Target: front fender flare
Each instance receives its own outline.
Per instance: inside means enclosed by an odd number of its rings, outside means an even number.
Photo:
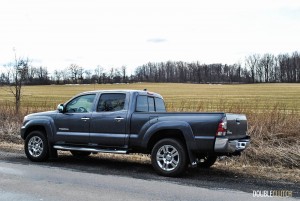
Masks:
[[[21,136],[23,140],[24,138],[25,140],[28,129],[29,129],[36,126],[41,126],[45,129],[47,137],[47,138],[49,142],[53,140],[53,138],[55,130],[54,122],[52,118],[46,117],[38,117],[33,119],[32,119],[27,122],[26,123],[26,124],[22,126],[21,131]]]

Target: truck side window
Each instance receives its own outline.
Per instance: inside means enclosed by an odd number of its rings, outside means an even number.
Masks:
[[[155,98],[156,113],[157,112],[166,112],[165,105],[163,99],[159,98]]]
[[[136,111],[139,112],[148,112],[149,108],[148,110],[148,103],[147,96],[138,96],[137,98]]]
[[[155,108],[154,99],[153,97],[148,97],[149,113],[150,112],[155,112]]]
[[[98,103],[97,108],[97,112],[110,112],[122,110],[124,109],[125,100],[126,98],[126,94],[120,93],[109,93],[105,94],[102,94]]]
[[[90,94],[88,95],[84,95],[77,97],[71,101],[66,105],[66,112],[69,113],[84,113],[91,112],[92,110],[94,100],[95,96],[95,94]]]
[[[138,96],[137,98],[136,111],[139,112],[166,112],[166,111],[163,99],[159,98],[157,98],[146,96]]]

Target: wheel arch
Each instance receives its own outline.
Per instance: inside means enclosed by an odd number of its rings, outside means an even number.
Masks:
[[[27,136],[33,131],[41,131],[45,136],[47,138],[49,153],[50,158],[57,158],[57,150],[53,149],[52,146],[54,134],[54,132],[56,132],[53,120],[49,118],[42,118],[40,119],[35,119],[28,122],[21,128],[21,135],[22,139],[26,140]]]
[[[42,125],[33,125],[31,126],[30,126],[25,130],[24,135],[24,139],[26,139],[29,134],[33,131],[40,131],[44,133],[46,135],[47,135],[47,132],[44,126]],[[48,136],[44,136],[46,137]]]
[[[154,145],[160,140],[166,138],[172,138],[177,139],[182,141],[186,149],[190,163],[193,164],[196,162],[196,159],[193,152],[195,149],[196,144],[193,132],[190,126],[187,122],[179,121],[166,122],[162,121],[164,122],[159,122],[151,126],[146,132],[143,139],[142,143],[142,147],[147,150],[148,153],[151,153],[151,151]]]
[[[49,142],[52,141],[52,137],[54,136],[55,128],[53,120],[46,118],[42,118],[38,119],[35,119],[31,120],[24,125],[21,129],[21,138],[25,140],[29,133],[35,130],[38,130],[44,132]]]
[[[180,140],[186,147],[186,141],[183,134],[181,130],[177,129],[162,129],[153,134],[150,138],[147,144],[147,149],[150,153],[156,143],[161,140],[166,138],[170,138]]]

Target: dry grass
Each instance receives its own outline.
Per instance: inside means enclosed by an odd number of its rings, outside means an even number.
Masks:
[[[300,183],[300,169],[298,168],[287,168],[280,166],[275,167],[273,166],[262,166],[254,164],[252,165],[243,165],[239,164],[238,165],[236,161],[230,163],[230,161],[229,160],[221,161],[215,163],[213,167],[231,172],[233,171],[235,174],[242,175],[245,177],[250,177],[264,179],[270,180],[269,179],[280,181],[288,181],[296,183]]]
[[[14,109],[12,106],[6,105],[0,105],[0,137],[1,141],[7,142],[11,142],[17,144],[21,143],[22,142],[19,133],[21,127],[22,117],[24,115],[15,115]]]
[[[243,153],[241,157],[229,158],[216,165],[228,167],[234,167],[242,171],[246,168],[255,174],[255,168],[259,168],[258,174],[268,174],[271,168],[278,179],[277,171],[282,173],[286,178],[294,172],[299,173],[300,161],[300,97],[300,84],[266,84],[244,85],[208,85],[186,84],[165,84],[139,83],[141,84],[119,85],[99,85],[59,86],[32,86],[24,88],[24,92],[22,108],[22,114],[15,116],[13,111],[12,96],[4,91],[0,95],[0,140],[7,142],[12,142],[17,144],[22,142],[19,136],[19,130],[24,115],[32,112],[50,110],[54,109],[58,103],[64,102],[79,92],[97,89],[146,89],[159,93],[164,96],[167,106],[168,111],[193,111],[197,112],[216,111],[239,113],[246,114],[249,122],[248,132],[252,139],[252,143],[248,150]],[[299,177],[290,176],[294,178],[299,181]]]
[[[248,114],[249,122],[249,133],[252,139],[251,146],[240,159],[246,164],[254,164],[272,166],[282,166],[292,168],[300,168],[300,136],[299,132],[300,128],[300,118],[299,114],[294,114],[279,112],[276,106],[273,110],[267,111],[258,115],[256,114]]]
[[[23,87],[23,98],[22,106],[24,110],[33,108],[36,110],[45,110],[51,108],[55,108],[58,104],[66,101],[80,92],[93,90],[126,89],[142,89],[146,88],[150,91],[160,93],[165,99],[168,105],[171,110],[189,110],[222,111],[230,109],[235,110],[240,108],[258,112],[271,108],[276,104],[281,106],[277,109],[290,111],[293,110],[300,112],[300,107],[299,103],[300,97],[300,84],[257,84],[227,85],[193,84],[163,83],[138,83],[134,84],[127,84],[83,85],[69,85],[29,86]],[[6,104],[13,105],[13,95],[0,87],[0,105]]]

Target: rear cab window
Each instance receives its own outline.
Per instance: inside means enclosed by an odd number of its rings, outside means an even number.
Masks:
[[[136,108],[136,112],[166,112],[165,105],[163,99],[156,97],[149,96],[143,95],[139,95],[137,98]]]

